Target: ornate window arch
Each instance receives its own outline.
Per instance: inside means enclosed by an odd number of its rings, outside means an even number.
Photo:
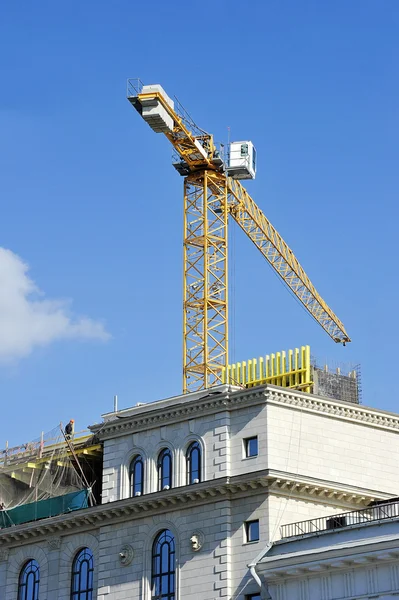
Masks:
[[[169,448],[165,448],[160,451],[157,462],[158,484],[158,491],[171,488],[173,480],[173,464],[172,453]]]
[[[202,460],[201,451],[201,444],[197,441],[193,441],[188,447],[186,453],[186,482],[188,485],[201,482],[202,478],[202,471],[201,464]]]
[[[93,595],[94,583],[93,579],[94,571],[94,559],[92,551],[88,548],[84,547],[76,553],[72,564],[71,587],[71,600],[93,600]]]
[[[129,488],[131,497],[142,495],[144,492],[144,462],[142,457],[139,453],[133,457],[130,463],[129,470]]]
[[[18,586],[18,600],[39,600],[40,567],[37,561],[32,558],[25,563],[20,572]]]
[[[176,588],[175,542],[174,534],[168,529],[164,529],[158,533],[153,543],[152,550],[151,588],[151,600],[175,600]]]

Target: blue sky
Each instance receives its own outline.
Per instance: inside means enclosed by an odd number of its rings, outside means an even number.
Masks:
[[[258,151],[258,176],[247,189],[297,255],[314,284],[345,325],[354,342],[345,348],[334,344],[293,299],[243,233],[236,228],[234,260],[235,284],[234,359],[244,359],[308,343],[319,362],[362,364],[363,403],[384,409],[397,411],[397,390],[394,381],[399,326],[396,311],[399,299],[397,279],[398,111],[399,5],[396,0],[319,2],[314,0],[188,2],[74,1],[4,2],[0,6],[0,153],[1,247],[5,249],[0,300],[13,315],[13,328],[0,320],[0,383],[3,411],[0,430],[0,447],[29,440],[73,417],[79,430],[99,420],[101,414],[112,409],[113,394],[118,394],[121,408],[177,394],[181,392],[182,254],[182,180],[171,166],[171,150],[165,138],[152,132],[125,99],[126,77],[139,77],[146,83],[160,83],[170,96],[176,94],[198,124],[222,141],[230,126],[232,139],[252,139]],[[42,337],[40,312],[50,310],[53,320]],[[29,292],[29,277],[42,292],[26,297],[40,304],[19,303]]]

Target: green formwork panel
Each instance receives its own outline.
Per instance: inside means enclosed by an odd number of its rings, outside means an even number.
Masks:
[[[33,521],[63,514],[88,507],[88,500],[89,490],[85,489],[80,491],[67,494],[19,506],[11,509],[0,511],[0,529]]]

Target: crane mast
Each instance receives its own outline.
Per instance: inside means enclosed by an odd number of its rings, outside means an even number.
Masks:
[[[227,280],[228,266],[228,222],[226,178],[219,173],[209,170],[202,170],[186,177],[184,184],[184,236],[183,339],[183,392],[210,387],[221,381],[222,367],[227,366],[228,346],[228,284]]]
[[[229,176],[225,161],[216,148],[211,134],[199,128],[177,100],[171,100],[159,85],[144,86],[140,80],[128,79],[127,98],[155,132],[162,133],[169,139],[175,150],[174,166],[184,178],[184,268],[183,297],[183,392],[189,392],[208,388],[222,382],[222,372],[228,363],[228,217],[232,217],[257,247],[293,293],[335,342],[345,343],[351,341],[343,325],[318,293],[293,253],[239,181]]]

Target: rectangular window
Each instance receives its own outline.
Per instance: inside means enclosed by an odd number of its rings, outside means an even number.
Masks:
[[[245,596],[245,600],[261,600],[261,598],[260,594],[250,594]]]
[[[248,144],[241,144],[241,156],[248,156]]]
[[[244,439],[244,454],[246,458],[258,456],[258,438],[259,437],[255,436],[253,437]]]
[[[245,541],[246,543],[258,541],[259,539],[259,520],[251,520],[253,521],[249,521],[245,522]]]

